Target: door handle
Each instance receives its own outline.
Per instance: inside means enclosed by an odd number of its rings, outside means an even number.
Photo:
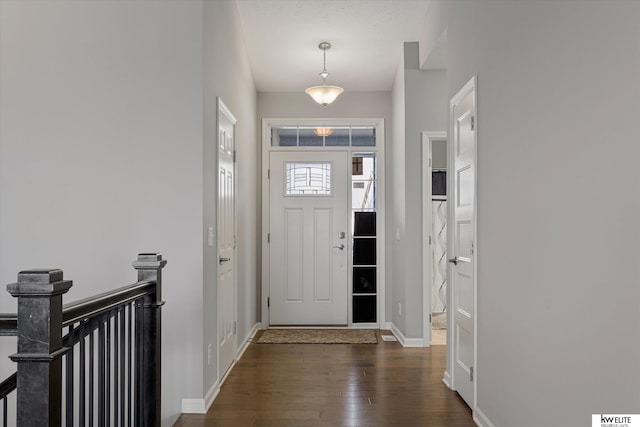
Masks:
[[[344,244],[340,244],[338,245],[334,245],[333,248],[338,248],[336,249],[344,250]]]
[[[454,258],[448,260],[448,262],[453,263],[455,265],[457,265],[458,261],[458,257],[454,257]]]
[[[223,264],[222,263],[230,261],[231,258],[225,257],[219,257],[219,264]]]

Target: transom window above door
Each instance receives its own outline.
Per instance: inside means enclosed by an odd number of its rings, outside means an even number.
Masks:
[[[313,125],[294,125],[292,126],[275,126],[271,127],[271,146],[278,147],[376,147],[376,128],[371,126],[339,126]]]

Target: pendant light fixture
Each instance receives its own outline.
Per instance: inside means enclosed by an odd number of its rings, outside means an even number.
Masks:
[[[329,127],[317,127],[313,129],[316,136],[321,136],[321,137],[325,136],[329,136],[332,134],[333,130],[333,128]]]
[[[326,50],[331,48],[331,44],[328,42],[321,42],[318,47],[323,51],[323,71],[319,73],[323,80],[322,85],[310,87],[304,91],[309,95],[319,104],[326,106],[334,101],[344,90],[343,88],[336,86],[331,86],[326,84],[326,81],[329,74],[326,70]]]

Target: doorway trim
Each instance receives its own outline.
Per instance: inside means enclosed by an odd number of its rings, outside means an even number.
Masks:
[[[376,147],[306,147],[301,150],[322,151],[348,151],[350,155],[354,152],[375,152],[377,159],[377,184],[379,205],[376,210],[377,214],[378,265],[377,270],[377,296],[378,328],[387,327],[385,310],[386,306],[385,283],[385,253],[386,245],[385,234],[386,230],[385,209],[385,133],[384,118],[356,118],[352,119],[328,118],[263,118],[262,122],[261,167],[261,203],[262,207],[261,236],[261,323],[262,330],[270,327],[268,300],[270,289],[270,251],[268,239],[270,224],[270,194],[269,176],[270,152],[279,150],[290,151],[293,147],[271,147],[270,128],[277,126],[286,126],[307,125],[323,127],[332,125],[339,126],[368,126],[376,128]],[[373,328],[372,323],[352,324],[352,288],[348,292],[348,328]],[[352,260],[349,258],[349,286],[352,282]],[[351,200],[351,175],[349,175],[348,199]],[[349,237],[352,233],[351,226],[349,220]],[[349,242],[349,251],[352,243]]]
[[[423,256],[422,263],[423,293],[423,347],[430,347],[431,343],[432,330],[431,307],[431,265],[430,265],[432,246],[431,226],[432,220],[432,150],[434,141],[438,141],[447,140],[447,132],[431,132],[423,131],[422,136],[422,208],[423,212],[422,219],[422,228],[423,232],[422,241],[422,252]]]

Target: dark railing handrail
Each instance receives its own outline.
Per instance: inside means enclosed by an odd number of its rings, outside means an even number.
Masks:
[[[2,399],[6,397],[9,393],[16,389],[17,379],[17,372],[7,378],[1,383],[0,384],[0,399]]]
[[[13,313],[0,313],[0,336],[17,336],[17,314]]]
[[[81,320],[98,314],[140,298],[149,293],[154,291],[155,281],[141,281],[117,289],[70,303],[63,305],[63,328]],[[17,335],[17,314],[13,313],[0,313],[0,336],[13,336]]]
[[[99,313],[108,311],[116,307],[140,298],[150,293],[155,291],[156,281],[145,280],[91,297],[67,304],[63,305],[63,327],[70,325],[86,318],[98,315]]]

